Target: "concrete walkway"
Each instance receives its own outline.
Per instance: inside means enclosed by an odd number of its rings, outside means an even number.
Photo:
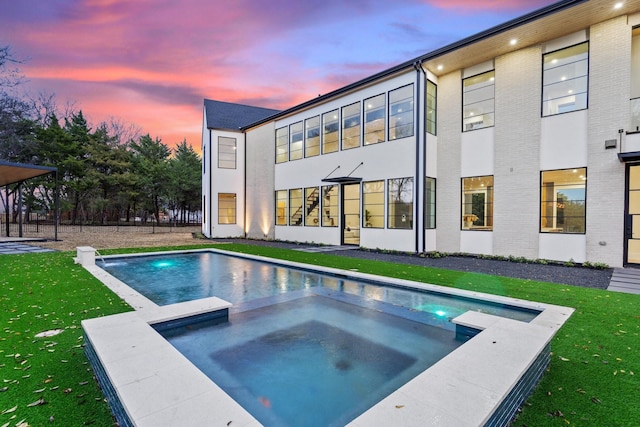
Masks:
[[[609,286],[606,290],[612,291],[636,294],[640,294],[640,269],[626,268],[615,268],[611,278]]]

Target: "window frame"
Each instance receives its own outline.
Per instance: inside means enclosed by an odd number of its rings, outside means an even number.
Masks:
[[[362,228],[385,229],[385,209],[386,205],[385,196],[385,180],[381,179],[381,180],[368,181],[362,183],[362,203],[363,219]],[[381,212],[371,216],[371,211],[381,211]],[[372,219],[377,219],[380,221],[372,221]],[[375,186],[381,186],[378,188]]]
[[[321,150],[322,154],[327,154],[339,151],[340,147],[340,109],[336,108],[336,109],[330,111],[322,114],[321,125],[322,133],[321,146],[322,146]],[[327,143],[327,136],[332,134],[335,132],[335,140]],[[327,130],[329,126],[333,126],[335,122],[335,131],[328,131]],[[330,143],[332,147],[335,143],[335,149],[327,149]],[[330,115],[335,114],[335,119]],[[326,120],[328,118],[331,120]]]
[[[541,117],[548,117],[588,109],[589,95],[590,48],[590,42],[587,40],[573,45],[547,52],[542,55],[542,71],[541,104]],[[547,68],[545,59],[571,49],[575,49],[584,45],[586,46],[586,58],[582,59],[578,59],[555,67]],[[547,76],[551,75],[562,68],[568,68],[568,66],[577,64],[584,61],[585,69],[584,74],[565,80],[563,75],[560,80],[553,80],[547,83]],[[553,85],[557,88],[563,85],[575,89],[576,87],[565,83],[575,83],[584,78],[584,92],[576,93],[571,92],[568,96],[563,96],[546,99],[547,88],[551,91]],[[563,111],[559,111],[561,106],[569,104],[558,104],[555,112],[547,112],[552,108],[548,105],[553,101],[557,101],[565,98],[572,97],[576,98],[580,94],[584,94],[584,106],[580,107],[576,107]],[[573,105],[577,104],[574,99]]]
[[[412,230],[414,223],[414,211],[415,199],[414,190],[415,186],[414,177],[403,177],[399,178],[392,178],[387,180],[387,201],[386,205],[387,213],[387,229],[405,229]],[[399,200],[393,197],[392,193],[396,188],[400,188],[397,182],[402,181],[411,183],[410,188],[410,202]],[[396,213],[396,205],[400,206],[402,204],[406,204],[410,209],[403,209],[400,214]],[[398,190],[401,198],[402,198],[402,191]],[[398,224],[406,224],[406,226],[401,226]]]
[[[425,230],[436,229],[436,223],[437,185],[437,179],[432,177],[425,177],[424,196],[424,226]],[[432,184],[428,185],[430,181]]]
[[[315,187],[305,187],[303,197],[304,195],[304,225],[311,227],[319,227],[320,223],[320,190],[317,186]],[[314,202],[315,199],[315,206],[312,206]]]
[[[237,193],[218,193],[218,225],[232,225],[237,224]],[[226,213],[224,217],[229,218],[228,214],[230,207],[223,203],[221,196],[232,196],[233,202],[233,208],[231,208],[233,213],[232,222],[221,222],[221,218],[222,218],[221,214],[224,208]]]
[[[237,138],[235,138],[224,136],[218,136],[218,169],[237,169]],[[223,147],[231,147],[231,144],[222,144],[223,139],[224,140],[234,141],[231,149],[227,150],[222,150]],[[228,157],[224,162],[233,165],[231,166],[223,166],[223,164],[223,157]]]
[[[288,206],[288,190],[275,190],[275,210],[276,208],[275,217],[275,226],[280,225],[287,226],[289,217]],[[284,206],[280,206],[280,202],[283,202]],[[281,218],[283,220],[278,220]],[[279,213],[282,212],[282,215]]]
[[[471,76],[462,79],[462,132],[467,132],[496,126],[495,125],[495,69],[494,69]],[[486,97],[475,101],[471,96],[472,94],[481,95],[481,91],[487,92]],[[483,119],[480,121],[471,121],[479,117]],[[470,83],[475,80],[479,81],[473,85]],[[480,80],[486,76],[487,80]],[[479,114],[472,110],[477,109]],[[490,104],[490,108],[485,110]],[[485,119],[490,117],[490,121]],[[485,81],[490,83],[483,84]],[[475,126],[476,123],[480,125]]]
[[[493,222],[494,218],[494,197],[495,193],[494,186],[494,175],[465,177],[461,178],[461,205],[460,228],[464,231],[493,231],[494,226]],[[482,205],[482,218],[480,218],[478,208],[474,213],[474,203],[477,207],[477,201],[474,201],[474,194],[483,194]],[[483,191],[474,191],[482,188],[482,181],[490,179],[490,185],[485,185]],[[479,183],[480,187],[478,189],[474,183],[476,179]],[[470,181],[469,187],[464,186],[466,180]],[[477,225],[473,223],[482,220],[482,223]],[[467,202],[467,195],[471,196]]]
[[[338,227],[339,217],[339,208],[340,200],[339,198],[340,186],[336,184],[321,186],[322,197],[321,202],[322,215],[321,226],[324,227]],[[331,195],[335,188],[335,202],[331,203],[332,199]]]
[[[275,160],[276,164],[288,162],[289,158],[289,130],[288,125],[280,128],[276,129],[275,134],[276,141],[275,148]]]
[[[360,100],[355,102],[341,107],[341,128],[340,147],[343,151],[360,147],[362,138],[362,103]],[[357,114],[350,113],[347,115],[347,109],[352,108],[355,110],[357,105]],[[351,132],[348,130],[357,129],[357,134],[350,136]],[[350,126],[347,126],[348,121],[352,120],[358,121],[350,124]],[[348,145],[346,142],[354,139]]]
[[[289,199],[288,197],[289,209],[288,220],[289,226],[302,226],[304,218],[304,204],[303,206],[304,200],[303,198],[304,194],[302,188],[295,188],[293,189],[289,189]],[[299,196],[295,196],[296,203],[294,205],[294,192],[299,192]],[[300,219],[294,221],[294,217],[298,214],[300,215]]]
[[[304,125],[302,119],[300,121],[293,123],[289,126],[289,161],[299,160],[304,157]]]
[[[372,145],[386,141],[386,131],[387,125],[386,121],[387,111],[387,104],[386,93],[382,93],[377,95],[366,98],[363,102],[364,118],[363,123],[362,144],[364,146]],[[379,138],[375,141],[369,141],[369,135],[381,135],[382,139]],[[369,106],[368,102],[375,102],[372,100],[382,100],[382,105],[377,105],[373,104]],[[379,125],[373,126],[377,121],[382,121],[381,130]],[[372,131],[371,128],[375,128]]]
[[[321,123],[319,114],[318,115],[305,119],[304,130],[304,158],[314,157],[320,155],[320,149],[321,151],[320,142],[320,129]],[[313,120],[317,120],[317,124],[313,125]],[[308,153],[312,150],[312,154]],[[310,137],[310,133],[312,134]]]
[[[413,137],[415,133],[415,118],[414,114],[415,96],[414,84],[411,83],[392,90],[388,91],[388,102],[389,106],[387,115],[388,131],[387,140],[391,141],[404,138]],[[410,93],[410,97],[405,97],[395,101],[393,99],[394,94],[400,93],[409,89]],[[406,134],[402,132],[398,132],[398,129],[404,129],[409,131]],[[397,124],[403,120],[407,122],[403,124]],[[408,104],[411,108],[402,108]]]
[[[587,192],[588,176],[587,174],[588,170],[586,166],[574,168],[558,169],[540,171],[540,186],[539,199],[540,203],[539,220],[539,232],[542,234],[586,234]],[[559,174],[564,172],[571,174],[577,174],[578,178],[573,182],[560,185],[554,185],[553,190],[553,200],[549,200],[543,195],[549,188],[544,184],[555,183],[555,181],[549,181],[545,182],[545,173],[552,174]],[[572,190],[580,189],[582,192],[583,199],[571,199],[558,201],[558,188]],[[582,214],[570,216],[565,215],[566,204],[571,202],[582,202]],[[577,231],[570,231],[563,229],[567,226],[564,221],[568,218],[581,218],[581,229]],[[558,227],[558,209],[563,208],[563,227]],[[552,215],[544,215],[547,211],[550,205],[552,208]],[[551,217],[553,223],[550,228],[546,220]],[[582,170],[584,174],[580,174]],[[543,228],[543,222],[545,223]]]
[[[437,84],[427,79],[425,87],[425,128],[426,132],[433,135],[437,135]],[[430,95],[429,89],[431,86],[433,89],[433,95]],[[432,106],[431,114],[433,118],[431,121],[430,117],[430,112],[429,107]],[[431,104],[429,101],[431,98],[433,101]],[[432,126],[428,126],[431,122]]]

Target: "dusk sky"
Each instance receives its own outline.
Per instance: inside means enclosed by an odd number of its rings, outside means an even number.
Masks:
[[[0,13],[0,46],[9,45],[15,57],[25,61],[19,67],[27,79],[21,89],[35,95],[42,92],[56,95],[58,106],[72,101],[93,126],[112,117],[133,124],[171,147],[184,140],[200,152],[203,98],[280,109],[287,108],[549,4],[550,0],[340,0],[227,0],[3,0]]]

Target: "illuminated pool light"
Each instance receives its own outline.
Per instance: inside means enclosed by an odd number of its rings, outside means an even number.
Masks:
[[[154,262],[152,265],[157,268],[164,268],[172,266],[174,263],[171,261],[156,261],[158,262]]]
[[[438,310],[434,313],[438,316],[442,317],[446,316],[446,312],[442,310]]]

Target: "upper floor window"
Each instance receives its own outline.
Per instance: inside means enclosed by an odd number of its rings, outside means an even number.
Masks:
[[[360,136],[361,114],[361,102],[357,102],[342,108],[342,150],[360,147]]]
[[[586,168],[578,168],[574,169],[546,171],[541,172],[541,209],[540,226],[541,232],[574,233],[585,233],[586,217]]]
[[[640,131],[640,26],[635,28],[632,30],[631,75],[631,92],[630,115],[630,131]]]
[[[494,126],[495,72],[494,70],[463,79],[463,131],[467,131]]]
[[[305,157],[311,157],[316,156],[320,154],[320,116],[316,116],[309,119],[305,120]]]
[[[235,138],[223,137],[218,137],[218,168],[231,169],[236,169],[236,160],[237,142]]]
[[[385,141],[385,122],[386,94],[381,94],[376,96],[369,98],[364,101],[364,116],[364,145],[374,144]]]
[[[393,140],[401,138],[414,136],[414,93],[413,84],[405,86],[389,92],[389,140]]]
[[[288,134],[288,127],[284,127],[276,130],[276,163],[282,163],[288,161],[288,147],[289,143]]]
[[[543,58],[543,79],[542,116],[548,116],[587,108],[588,88],[588,72],[589,44],[587,42],[545,54]]]
[[[427,79],[426,90],[426,100],[425,121],[426,131],[431,134],[436,135],[437,103],[437,88],[436,84],[428,80]]]
[[[302,121],[290,125],[290,139],[289,160],[295,160],[303,158],[303,125]]]
[[[388,228],[403,229],[409,229],[413,228],[413,177],[405,177],[407,178],[388,179]]]
[[[462,178],[462,228],[476,230],[493,230],[493,176],[483,176],[479,177]]]
[[[338,109],[322,114],[322,153],[325,154],[339,151],[338,150],[339,125],[338,114]]]

